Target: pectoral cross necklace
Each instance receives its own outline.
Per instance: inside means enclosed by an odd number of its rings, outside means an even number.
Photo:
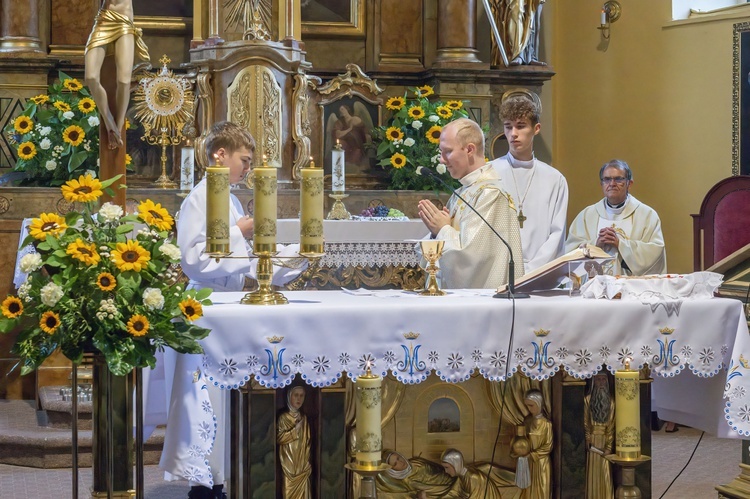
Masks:
[[[511,172],[518,199],[518,205],[519,209],[517,218],[519,222],[519,227],[523,229],[523,225],[527,218],[523,213],[523,204],[529,192],[532,181],[536,170],[535,163],[532,165],[532,172],[524,193],[522,197],[518,187],[515,174],[515,169],[512,154],[508,153],[508,161],[511,167]],[[535,162],[535,158],[531,160]]]

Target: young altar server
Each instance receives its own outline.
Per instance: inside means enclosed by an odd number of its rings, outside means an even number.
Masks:
[[[510,194],[517,210],[523,249],[523,258],[525,273],[530,272],[562,255],[567,221],[568,189],[566,179],[557,169],[535,158],[533,147],[534,138],[541,130],[538,106],[525,95],[513,94],[503,100],[500,111],[505,136],[509,146],[509,153],[490,162],[500,175],[502,188]]]

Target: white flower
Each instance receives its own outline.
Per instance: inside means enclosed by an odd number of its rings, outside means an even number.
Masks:
[[[89,169],[84,173],[87,175],[91,175],[92,178],[97,178],[97,172],[94,170]]]
[[[97,158],[97,167],[100,167],[100,158]]]
[[[42,302],[45,306],[50,307],[54,307],[63,295],[63,289],[52,281],[43,287],[40,292]]]
[[[173,260],[181,260],[181,252],[179,248],[175,245],[170,243],[164,243],[160,248],[161,253]]]
[[[436,170],[439,174],[443,174],[446,173],[447,170],[445,165],[441,163],[436,166]]]
[[[94,127],[98,126],[100,123],[99,118],[96,116],[91,116],[87,119],[89,126]]]
[[[146,288],[143,293],[143,302],[145,306],[152,310],[157,309],[162,309],[164,305],[165,301],[163,296],[161,290],[157,288]]]
[[[434,123],[435,122],[439,121],[440,117],[437,115],[432,115],[428,117],[428,120]]]
[[[422,166],[418,166],[415,171],[416,174],[418,175],[422,175],[421,171],[424,167]]]
[[[36,253],[30,253],[23,256],[19,262],[20,270],[24,273],[28,273],[32,272],[41,268],[43,262],[40,254]]]
[[[410,147],[414,145],[415,141],[413,138],[408,138],[403,141],[403,142],[405,146]]]
[[[21,284],[18,289],[18,296],[22,299],[27,302],[31,300],[31,296],[30,298],[29,293],[30,292],[32,287],[31,283],[27,280]]]
[[[440,163],[439,162],[440,158],[440,154],[437,154],[431,158],[431,162],[434,164]]]
[[[52,160],[47,160],[45,164],[45,168],[49,171],[53,171],[56,169],[57,165],[56,161]]]
[[[44,150],[48,150],[50,148],[52,144],[49,138],[45,138],[40,141],[40,148]]]
[[[422,122],[420,121],[413,121],[411,125],[415,130],[419,130],[422,126]]]
[[[104,222],[114,222],[118,220],[123,216],[123,209],[118,205],[108,202],[103,204],[99,211],[98,215],[102,218]]]
[[[50,134],[51,132],[51,127],[47,126],[42,126],[39,131],[39,132],[41,136],[46,136]]]
[[[66,119],[71,119],[74,117],[74,113],[72,111],[68,111],[63,113],[63,118]]]

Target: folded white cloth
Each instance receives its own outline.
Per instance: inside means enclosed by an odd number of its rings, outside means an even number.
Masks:
[[[689,274],[672,274],[640,276],[641,277],[599,275],[587,281],[581,288],[581,297],[586,298],[597,298],[635,300],[645,303],[652,303],[660,301],[688,299],[701,299],[712,298],[715,292],[723,281],[723,275],[711,272],[696,272]]]

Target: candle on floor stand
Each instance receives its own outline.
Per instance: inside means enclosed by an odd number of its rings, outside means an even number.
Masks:
[[[316,168],[312,160],[309,167],[301,169],[300,204],[300,255],[322,255],[324,242],[323,229],[324,210],[323,205],[323,192],[324,188],[322,168]]]
[[[206,200],[206,253],[213,256],[226,255],[230,254],[229,233],[229,217],[230,199],[229,168],[220,164],[216,166],[209,166],[206,170],[207,193]]]
[[[641,446],[640,417],[640,394],[639,371],[630,369],[630,361],[625,360],[625,370],[616,370],[615,375],[615,420],[616,442],[616,454],[623,459],[637,459],[640,455]]]
[[[368,364],[366,373],[357,377],[356,386],[356,459],[358,466],[364,468],[377,469],[381,463],[382,442],[381,431],[381,394],[382,378],[378,375],[372,373]]]

